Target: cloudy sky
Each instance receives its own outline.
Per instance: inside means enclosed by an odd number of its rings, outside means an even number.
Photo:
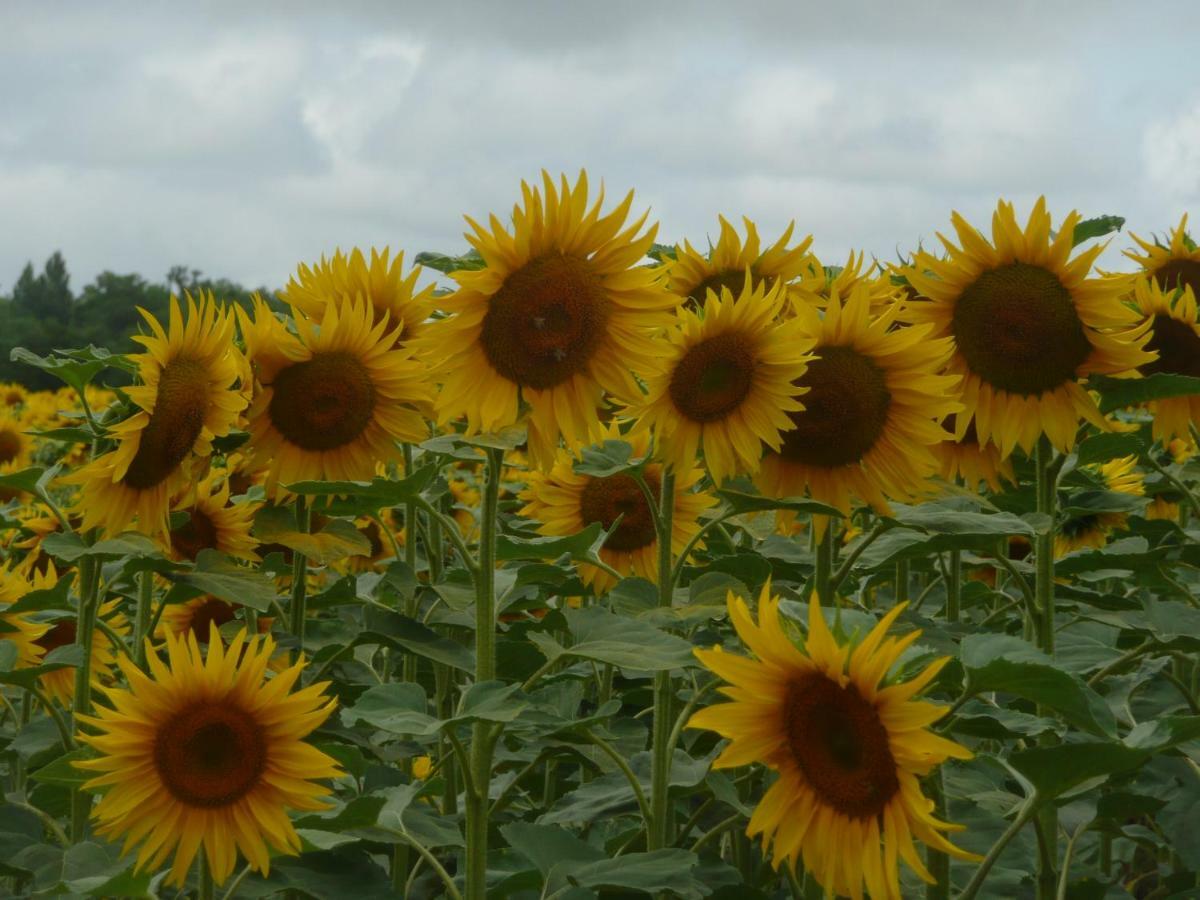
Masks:
[[[584,2],[145,4],[12,2],[0,5],[0,290],[8,290],[24,262],[63,250],[77,288],[105,268],[160,278],[177,262],[249,284],[282,285],[295,264],[338,247],[375,245],[456,252],[463,249],[461,213],[507,212],[523,177],[584,167],[613,194],[633,188],[661,225],[661,240],[702,242],[715,231],[716,214],[749,215],[768,237],[793,218],[828,264],[856,247],[887,259],[946,228],[952,207],[984,223],[999,195],[1025,209],[1042,192],[1056,211],[1123,214],[1135,233],[1161,232],[1187,210],[1200,217],[1200,80],[1195,75],[1200,3],[931,2]],[[1117,245],[1104,258],[1117,267]]]

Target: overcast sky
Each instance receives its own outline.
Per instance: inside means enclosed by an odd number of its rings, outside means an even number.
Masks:
[[[282,285],[297,261],[355,245],[460,251],[463,213],[508,215],[521,178],[584,167],[615,196],[632,187],[661,223],[661,240],[702,242],[716,231],[716,214],[752,216],[769,238],[793,217],[828,265],[858,247],[887,259],[946,228],[952,207],[984,225],[999,195],[1017,202],[1019,214],[1043,191],[1055,213],[1122,214],[1136,233],[1162,232],[1188,210],[1200,217],[1200,79],[1196,74],[1200,3],[1184,2],[891,3],[715,2],[502,2],[405,4],[75,4],[7,1],[0,6],[0,290],[8,291],[25,261],[63,250],[77,289],[105,268],[159,279],[177,262],[251,285]],[[1103,258],[1116,268],[1124,237]]]

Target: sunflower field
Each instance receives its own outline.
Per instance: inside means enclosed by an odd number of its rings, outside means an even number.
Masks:
[[[166,322],[146,312],[137,355],[88,348],[12,356],[63,381],[56,394],[0,386],[0,697],[0,889],[16,897],[585,899],[590,898],[1200,898],[1200,251],[1183,221],[1160,237],[1123,235],[1119,216],[1053,218],[1041,199],[1026,213],[1001,200],[987,230],[953,214],[938,243],[889,264],[856,255],[827,267],[792,226],[771,243],[721,217],[715,243],[664,245],[630,193],[612,204],[586,180],[545,175],[522,188],[510,216],[469,217],[465,255],[353,250],[299,266],[277,298],[234,304],[205,292],[173,298]]]

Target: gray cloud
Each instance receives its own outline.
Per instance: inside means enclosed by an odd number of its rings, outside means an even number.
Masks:
[[[719,213],[756,218],[765,235],[794,219],[828,261],[841,261],[854,246],[887,258],[947,228],[952,207],[984,225],[999,195],[1025,207],[1044,192],[1055,210],[1124,214],[1135,232],[1161,231],[1200,198],[1200,90],[1177,76],[1200,20],[1194,4],[1036,3],[989,5],[946,2],[813,4],[790,2],[566,4],[547,2],[350,5],[213,3],[203,6],[7,4],[0,14],[0,285],[11,284],[24,262],[63,249],[78,285],[106,267],[158,277],[178,261],[252,284],[282,284],[297,261],[356,244],[460,250],[463,213],[508,212],[521,178],[585,167],[615,195],[633,187],[661,222],[662,238],[704,240]]]

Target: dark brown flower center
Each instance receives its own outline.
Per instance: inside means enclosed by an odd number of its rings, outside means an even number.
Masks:
[[[610,310],[610,303],[599,279],[586,259],[553,253],[532,260],[509,275],[502,286],[491,298],[482,325],[480,340],[487,359],[497,373],[520,386],[541,390],[555,387],[583,370],[604,342]]]
[[[0,463],[9,463],[19,457],[23,444],[20,434],[10,427],[0,428]]]
[[[272,385],[273,393],[267,412],[271,421],[287,441],[308,451],[328,451],[350,444],[360,437],[372,421],[376,400],[376,390],[369,371],[356,356],[347,351],[318,352],[309,360],[286,367],[278,373]]]
[[[896,762],[890,750],[888,733],[873,706],[864,699],[853,685],[842,687],[823,675],[814,673],[798,677],[788,686],[783,711],[788,748],[806,781],[824,803],[851,818],[867,819],[879,816],[899,789]]]
[[[13,406],[18,405],[24,401],[24,397],[22,393],[15,389],[9,389],[5,395],[4,402],[6,406]]]
[[[669,385],[671,399],[679,412],[693,421],[703,423],[718,421],[733,413],[751,392],[757,364],[754,344],[751,338],[739,332],[731,331],[706,339],[689,348],[674,370]]]
[[[202,701],[177,713],[158,729],[154,746],[154,760],[158,774],[167,790],[178,800],[187,805],[206,808],[217,808],[231,805],[258,785],[267,763],[267,739],[259,725],[249,713],[234,706],[215,701]]]
[[[604,545],[608,549],[621,552],[630,552],[650,545],[657,539],[653,514],[641,489],[631,476],[618,474],[601,478],[591,478],[583,488],[580,498],[580,517],[586,525],[598,521],[608,531],[620,515],[621,521],[616,530],[609,536]],[[644,476],[654,496],[658,497],[659,483],[658,476],[648,471]]]
[[[723,289],[728,289],[735,299],[740,295],[745,285],[745,270],[738,270],[734,269],[715,273],[706,278],[698,284],[688,293],[686,307],[691,308],[699,308],[705,304],[709,289],[720,297]],[[751,285],[756,288],[763,282],[751,269]]]
[[[377,559],[383,555],[385,548],[379,526],[374,520],[369,520],[366,524],[358,529],[359,533],[364,536],[368,541],[370,546],[369,559]]]
[[[799,398],[805,409],[788,414],[794,427],[784,433],[780,455],[790,461],[827,468],[833,468],[857,462],[873,447],[885,429],[891,398],[884,373],[874,361],[850,347],[826,346],[817,348],[816,357],[796,384],[808,387],[809,391]]]
[[[210,640],[210,626],[215,624],[218,628],[228,622],[233,621],[236,616],[237,608],[232,604],[219,599],[210,597],[203,603],[193,608],[189,630],[195,637],[198,643],[205,644]]]
[[[201,432],[208,412],[210,387],[207,369],[201,361],[181,358],[167,363],[160,375],[155,407],[148,424],[141,432],[139,447],[122,481],[133,489],[144,490],[157,486],[169,477],[188,456]]]
[[[1146,350],[1159,352],[1159,358],[1140,367],[1143,374],[1165,373],[1200,377],[1200,337],[1190,325],[1164,314],[1155,315],[1152,330],[1152,335]]]
[[[1194,295],[1200,300],[1200,261],[1189,259],[1173,259],[1160,266],[1154,273],[1154,278],[1158,285],[1165,291],[1172,291],[1182,288],[1191,287]]]
[[[218,531],[215,522],[205,511],[198,507],[193,507],[189,512],[188,522],[170,532],[170,541],[173,549],[178,556],[194,561],[202,549],[218,549]]]
[[[957,345],[972,372],[993,387],[1024,396],[1042,394],[1078,377],[1076,372],[1090,354],[1091,346],[1070,294],[1054,273],[1040,266],[1017,262],[986,271],[963,291],[955,305],[952,326]]]
[[[44,634],[35,643],[48,654],[57,648],[75,644],[77,637],[77,624],[75,619],[63,619],[58,621]]]

